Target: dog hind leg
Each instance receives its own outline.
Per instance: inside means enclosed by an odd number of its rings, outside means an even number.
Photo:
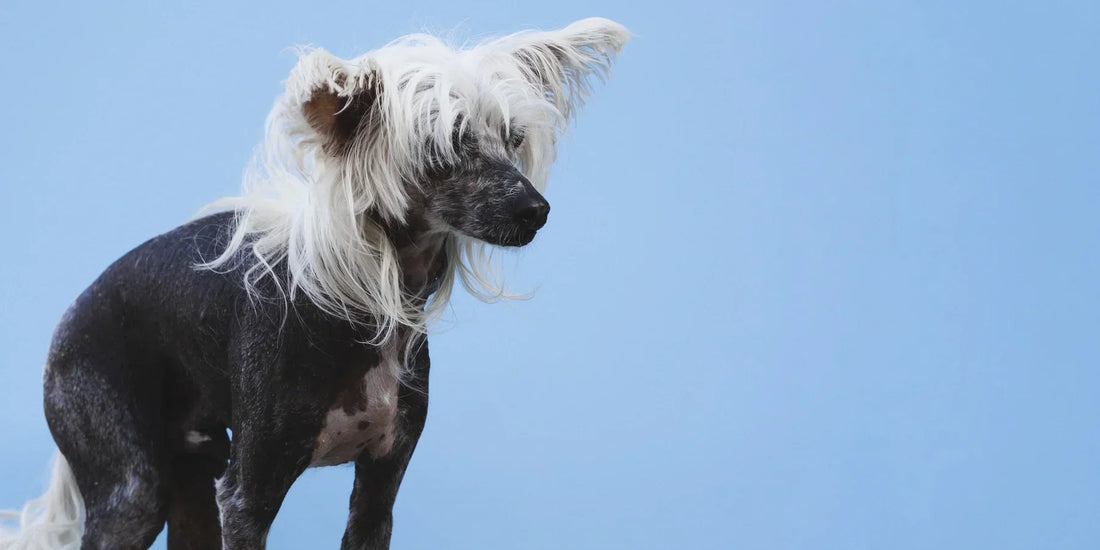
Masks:
[[[218,509],[215,498],[215,479],[225,471],[225,463],[203,455],[184,453],[179,453],[173,461],[170,502],[167,523],[168,529],[167,546],[169,550],[205,550],[221,548],[221,529]]]
[[[132,382],[123,375],[122,362],[106,364],[92,359],[91,350],[70,348],[63,354],[52,354],[45,374],[45,410],[48,424],[61,452],[68,460],[85,505],[86,515],[82,550],[149,548],[163,527],[167,510],[163,480],[162,439],[158,437],[156,407],[157,399],[150,391],[135,392]]]

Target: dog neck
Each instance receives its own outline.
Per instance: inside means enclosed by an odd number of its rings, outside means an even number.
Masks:
[[[428,224],[415,219],[404,226],[387,226],[387,235],[397,251],[402,277],[402,290],[410,297],[417,300],[426,300],[430,295],[438,290],[444,277],[447,261],[445,248],[447,235],[438,231],[433,231]]]

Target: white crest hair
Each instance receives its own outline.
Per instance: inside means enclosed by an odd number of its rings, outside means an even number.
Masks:
[[[398,254],[379,223],[403,223],[409,204],[407,185],[417,185],[433,162],[455,155],[451,141],[455,129],[498,133],[517,123],[527,136],[518,154],[519,168],[538,190],[544,190],[557,139],[589,91],[589,77],[605,78],[612,59],[629,37],[625,28],[607,19],[593,18],[550,32],[527,31],[481,43],[470,49],[455,49],[430,35],[410,35],[349,61],[319,49],[304,49],[266,123],[266,135],[245,175],[242,195],[214,202],[209,209],[231,209],[236,212],[235,229],[224,253],[200,267],[224,270],[237,266],[242,249],[256,260],[243,276],[250,292],[256,294],[256,283],[285,261],[290,287],[278,289],[291,300],[300,291],[324,311],[350,319],[373,318],[378,330],[374,343],[383,344],[402,326],[423,333],[427,320],[447,302],[456,274],[469,290],[484,300],[502,296],[483,243],[455,234],[446,236],[447,267],[443,285],[423,311],[402,292]],[[375,97],[368,120],[363,121],[344,154],[333,154],[302,110],[318,90],[338,96],[347,108],[360,93]]]

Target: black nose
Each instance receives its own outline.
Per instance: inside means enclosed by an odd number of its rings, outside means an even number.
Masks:
[[[550,208],[550,206],[546,200],[538,196],[530,197],[530,198],[516,210],[516,218],[519,223],[529,229],[537,230],[545,225]]]

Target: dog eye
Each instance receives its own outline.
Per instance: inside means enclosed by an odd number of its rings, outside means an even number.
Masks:
[[[457,127],[452,134],[450,147],[453,154],[461,156],[476,153],[478,149],[478,145],[476,137],[470,130],[460,131]]]
[[[456,152],[465,149],[469,149],[470,146],[474,144],[474,137],[471,129],[467,126],[465,117],[461,114],[456,116],[452,129],[451,140],[453,146]]]
[[[526,135],[524,130],[521,128],[514,128],[511,135],[508,139],[509,146],[513,149],[517,149],[522,146],[525,140]]]
[[[454,172],[454,167],[452,163],[436,153],[432,152],[427,155],[427,168],[426,173],[430,179],[444,179]]]
[[[455,142],[457,148],[465,154],[470,154],[475,153],[478,149],[478,144],[474,134],[468,131],[462,133]]]

